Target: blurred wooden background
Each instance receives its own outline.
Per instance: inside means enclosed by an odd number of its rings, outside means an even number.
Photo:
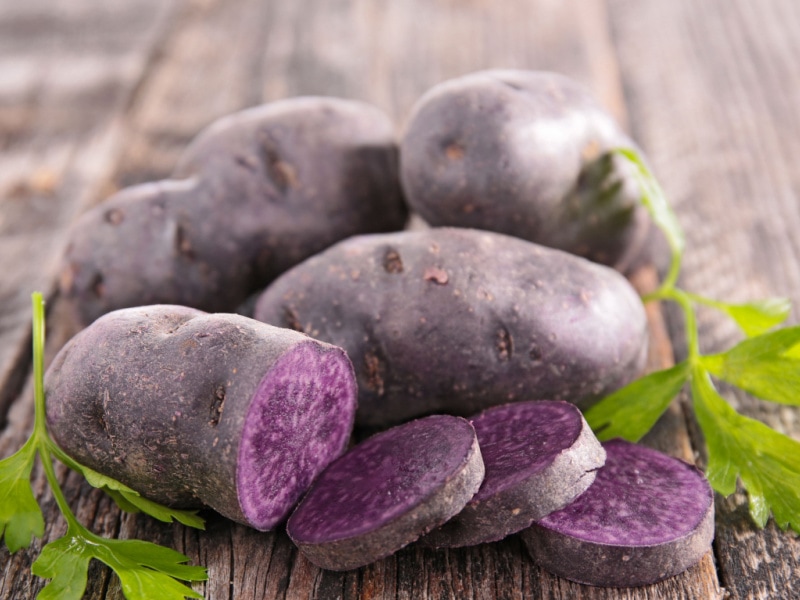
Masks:
[[[429,87],[447,78],[492,66],[555,70],[584,82],[645,149],[686,231],[688,248],[682,284],[693,291],[733,302],[778,295],[800,300],[800,89],[800,3],[792,0],[389,0],[0,0],[0,458],[20,446],[33,419],[30,380],[30,293],[38,289],[51,296],[50,357],[65,340],[70,328],[59,320],[53,272],[69,222],[121,186],[168,176],[180,151],[201,128],[219,116],[272,99],[301,94],[335,95],[373,102],[393,116],[400,132],[414,102]],[[769,599],[800,598],[800,541],[772,524],[759,531],[750,522],[743,493],[717,501],[717,535],[713,553],[688,572],[652,587],[627,590],[591,588],[560,580],[532,566],[518,539],[452,552],[407,548],[396,556],[347,574],[321,572],[298,555],[284,533],[262,534],[212,516],[204,533],[125,514],[74,475],[61,471],[68,497],[82,522],[102,534],[148,539],[174,547],[210,569],[210,582],[196,587],[210,599],[336,598]],[[33,598],[44,582],[30,575],[30,565],[45,542],[65,529],[39,471],[33,475],[49,523],[44,539],[12,556],[0,548],[0,599]],[[695,426],[683,409],[684,399],[677,402],[647,442],[676,455],[704,460]],[[800,410],[729,396],[742,411],[800,439]],[[722,349],[738,339],[734,326],[714,313],[701,313],[700,326],[705,350]],[[92,564],[87,598],[121,598],[118,582],[103,566]],[[683,352],[678,316],[666,310],[666,328],[679,358]],[[665,336],[656,340],[653,365],[672,359]],[[661,331],[661,312],[651,309],[654,333]]]

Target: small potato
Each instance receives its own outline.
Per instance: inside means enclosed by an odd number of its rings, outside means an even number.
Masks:
[[[363,103],[333,98],[309,97],[283,100],[234,114],[213,124],[189,145],[174,173],[174,179],[127,188],[81,217],[72,229],[61,266],[61,293],[71,304],[78,323],[86,325],[104,313],[124,307],[162,303],[185,305],[212,312],[231,311],[286,269],[339,240],[358,233],[401,230],[407,215],[397,173],[397,150],[393,124],[380,110]]]
[[[452,228],[358,236],[344,241],[298,265],[277,279],[258,299],[254,317],[274,325],[290,327],[345,349],[355,366],[359,387],[358,424],[381,426],[436,412],[470,415],[490,406],[520,400],[563,399],[583,406],[631,381],[643,368],[648,340],[644,308],[634,289],[617,271],[581,258],[498,233]]]
[[[467,75],[436,85],[418,101],[409,120],[401,146],[401,177],[410,207],[433,226],[461,226],[496,231],[577,254],[625,272],[646,260],[661,265],[666,255],[664,241],[647,216],[629,165],[609,152],[614,149],[636,147],[613,120],[580,85],[566,77],[553,73],[512,70],[490,70]]]

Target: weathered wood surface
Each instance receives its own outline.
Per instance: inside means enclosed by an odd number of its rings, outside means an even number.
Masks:
[[[200,128],[222,114],[264,101],[299,94],[330,94],[367,100],[386,110],[401,127],[415,99],[444,78],[487,67],[520,67],[560,71],[585,83],[631,132],[647,152],[686,229],[689,249],[682,278],[689,289],[733,301],[778,294],[800,301],[800,257],[798,195],[800,191],[800,81],[795,72],[800,53],[800,5],[793,0],[705,0],[494,0],[395,0],[390,2],[286,0],[72,0],[0,0],[0,424],[0,457],[20,446],[33,420],[29,372],[29,296],[36,288],[52,295],[55,263],[70,221],[118,187],[168,175],[182,148]],[[206,533],[119,513],[110,501],[72,474],[61,472],[68,497],[80,519],[98,533],[151,540],[173,546],[209,568],[210,582],[196,587],[208,598],[570,598],[603,599],[791,598],[800,583],[800,542],[771,524],[762,532],[751,526],[742,494],[717,501],[718,523],[714,554],[685,574],[646,589],[610,590],[576,585],[541,572],[531,564],[517,539],[446,553],[412,547],[369,567],[345,574],[319,571],[298,555],[284,533],[262,534],[211,516]],[[39,472],[33,475],[49,525],[43,540],[12,556],[0,549],[0,598],[32,599],[44,583],[30,575],[30,566],[44,543],[64,530]],[[702,445],[679,401],[646,440],[677,456],[702,458]],[[799,411],[735,397],[742,410],[800,438]],[[662,313],[651,307],[655,366],[671,360],[669,332],[679,355],[682,351],[679,322],[667,311],[668,329],[659,324]],[[734,342],[736,331],[718,315],[702,313],[701,334],[709,351]],[[87,598],[121,598],[118,583],[103,566],[92,566]],[[72,328],[59,314],[58,298],[51,297],[49,356],[69,337]]]

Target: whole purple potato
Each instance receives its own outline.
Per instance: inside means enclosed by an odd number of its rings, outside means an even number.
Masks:
[[[161,303],[186,305],[208,311],[231,311],[283,271],[337,241],[358,233],[401,230],[407,215],[399,182],[394,127],[386,115],[366,103],[333,98],[305,97],[274,102],[223,118],[202,132],[188,147],[174,172],[174,179],[127,188],[80,217],[71,231],[61,268],[61,292],[72,306],[78,322],[85,325],[108,311],[125,307]]]
[[[636,146],[582,86],[567,77],[553,73],[516,70],[489,70],[466,75],[437,85],[420,98],[411,114],[401,146],[401,177],[409,205],[433,226],[456,226],[492,230],[577,254],[624,271],[645,261],[661,262],[666,255],[663,239],[647,217],[633,173],[622,158],[610,154],[611,149]]]
[[[276,280],[257,300],[255,318],[275,325],[291,327],[345,349],[354,363],[359,385],[358,424],[380,426],[439,411],[467,416],[490,406],[519,400],[562,399],[584,406],[632,380],[643,369],[648,339],[644,307],[630,284],[616,271],[579,257],[494,232],[447,228],[359,236],[346,240],[296,266]]]
[[[208,314],[186,307],[161,305],[117,310],[101,317],[70,340],[55,358],[45,377],[48,427],[58,445],[78,462],[116,479],[150,499],[165,504],[184,507],[209,506],[229,518],[266,531],[283,521],[317,475],[346,449],[353,426],[357,394],[352,365],[343,351],[293,331],[276,328],[239,315]]]

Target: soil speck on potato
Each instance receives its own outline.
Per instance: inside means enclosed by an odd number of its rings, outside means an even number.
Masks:
[[[396,250],[390,249],[385,253],[383,264],[385,271],[392,274],[398,274],[403,272],[404,268],[403,263],[399,254]]]
[[[365,362],[367,379],[366,384],[368,388],[380,395],[384,395],[384,380],[382,374],[382,364],[379,356],[375,353],[370,351],[365,356]]]
[[[496,347],[500,361],[507,361],[511,359],[513,352],[513,339],[509,331],[504,327],[503,327],[497,331],[497,338]]]
[[[440,285],[444,285],[448,283],[449,278],[447,272],[440,268],[436,267],[429,267],[424,270],[423,278],[427,281],[431,281]]]

